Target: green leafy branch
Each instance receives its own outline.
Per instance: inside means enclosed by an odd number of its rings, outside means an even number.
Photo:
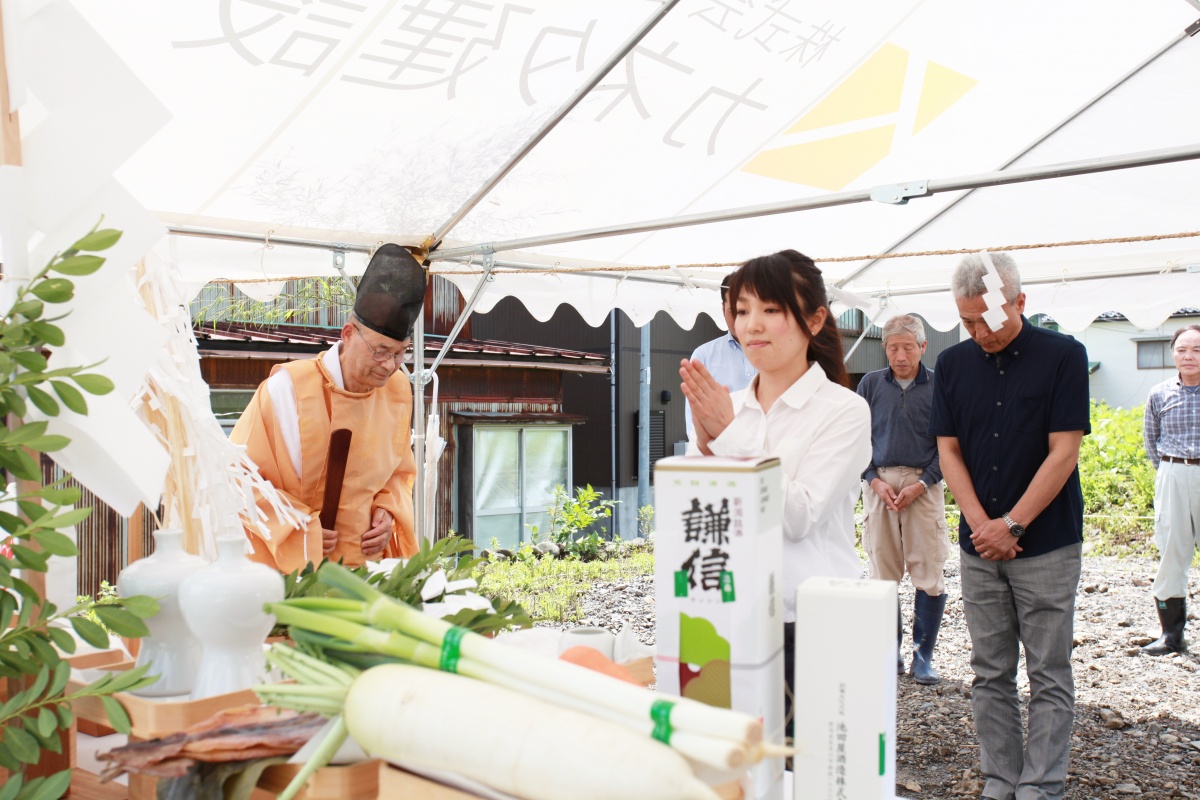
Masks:
[[[70,703],[87,697],[98,697],[105,708],[114,730],[127,734],[131,731],[131,721],[123,706],[110,694],[141,688],[154,682],[155,678],[145,676],[150,664],[126,671],[113,671],[73,693],[65,694],[71,671],[69,662],[59,660],[53,667],[42,665],[28,688],[14,694],[0,707],[0,724],[4,730],[4,747],[0,749],[0,765],[15,773],[25,764],[37,764],[43,750],[61,754],[60,729],[68,729],[74,720]]]
[[[352,572],[386,595],[400,600],[418,609],[423,608],[422,591],[436,572],[443,571],[448,582],[469,579],[484,560],[470,555],[474,550],[473,542],[456,535],[451,535],[432,543],[422,539],[418,552],[389,573],[369,575],[365,567],[354,568]],[[481,635],[509,629],[530,627],[533,623],[519,603],[497,598],[491,600],[494,610],[463,609],[444,619]],[[310,562],[305,567],[290,574],[285,580],[285,598],[340,596],[337,591],[318,581],[315,566]],[[278,628],[275,633],[284,634],[286,629]]]
[[[71,694],[65,694],[71,670],[63,655],[75,653],[77,639],[63,626],[69,624],[79,638],[98,649],[109,647],[109,630],[122,636],[139,637],[149,633],[142,620],[158,612],[157,601],[144,597],[124,598],[110,605],[94,606],[83,602],[61,612],[16,573],[45,573],[51,556],[71,558],[79,554],[74,541],[62,531],[85,520],[93,509],[75,507],[81,491],[60,481],[41,487],[40,453],[60,451],[70,443],[67,437],[47,433],[48,422],[34,421],[0,428],[0,467],[14,477],[38,486],[0,495],[0,505],[15,503],[18,514],[0,510],[0,543],[8,555],[0,557],[0,675],[7,687],[0,706],[0,766],[10,771],[10,778],[0,790],[0,800],[50,800],[63,794],[70,782],[70,770],[44,778],[25,781],[24,767],[38,762],[43,751],[60,752],[61,734],[72,722],[71,701],[84,697],[100,697],[114,729],[129,731],[128,714],[110,694],[150,684],[144,669],[109,675]],[[8,420],[26,417],[30,403],[46,416],[57,416],[64,407],[80,415],[88,412],[85,394],[102,395],[113,391],[113,383],[105,376],[87,372],[95,366],[51,367],[46,348],[65,345],[65,333],[53,323],[63,317],[44,318],[47,306],[64,303],[74,298],[75,286],[68,278],[49,275],[82,276],[98,271],[106,259],[94,254],[118,243],[121,232],[97,227],[52,260],[17,290],[15,303],[0,320],[0,413]],[[84,616],[91,609],[97,620]]]

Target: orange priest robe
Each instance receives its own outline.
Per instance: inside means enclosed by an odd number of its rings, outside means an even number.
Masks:
[[[383,387],[359,394],[339,388],[326,365],[331,354],[336,362],[336,348],[319,358],[277,365],[271,373],[286,370],[294,388],[295,408],[276,407],[277,396],[267,386],[275,377],[261,384],[231,433],[231,441],[244,445],[263,476],[301,512],[311,514],[306,530],[280,521],[264,498],[256,499],[269,533],[245,527],[254,552],[248,557],[287,573],[322,560],[322,531],[319,519],[324,497],[329,442],[332,429],[350,429],[352,437],[335,527],[339,539],[329,558],[353,567],[366,561],[361,549],[362,535],[372,528],[371,519],[376,508],[386,509],[394,519],[393,533],[381,557],[409,557],[417,552],[413,506],[413,487],[416,470],[411,448],[412,391],[407,376],[398,371]],[[298,428],[299,454],[292,452]]]

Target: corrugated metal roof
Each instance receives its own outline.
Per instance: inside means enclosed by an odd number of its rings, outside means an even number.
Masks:
[[[243,357],[275,358],[309,357],[329,348],[340,339],[340,329],[293,325],[257,325],[229,322],[208,322],[193,328],[201,355],[211,356],[232,355]],[[609,356],[590,352],[488,340],[457,339],[443,363],[450,366],[463,361],[475,364],[494,362],[496,366],[535,366],[555,364],[591,371],[609,366]],[[431,361],[443,347],[446,337],[441,335],[425,334],[425,358]]]

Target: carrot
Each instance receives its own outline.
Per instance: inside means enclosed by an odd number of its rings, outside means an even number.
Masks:
[[[610,800],[614,798],[654,798],[658,800],[712,800],[719,795],[695,777],[684,758],[664,744],[607,721],[553,705],[501,687],[447,673],[400,664],[373,667],[354,680],[346,695],[343,713],[347,731],[369,754],[415,767],[456,772],[502,792],[531,800]]]
[[[620,680],[637,685],[641,685],[633,676],[629,670],[613,661],[593,648],[584,646],[574,646],[561,653],[559,658],[564,661],[584,667]]]

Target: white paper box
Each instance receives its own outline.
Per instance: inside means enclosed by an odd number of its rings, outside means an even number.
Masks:
[[[763,718],[766,740],[782,743],[783,723],[782,494],[782,478],[778,458],[738,459],[693,456],[664,458],[655,464],[657,687],[661,693],[681,695]],[[773,759],[752,771],[748,798],[782,798],[782,759]]]
[[[796,591],[795,739],[798,752],[793,761],[795,800],[893,800],[895,781],[896,674],[897,652],[896,627],[897,595],[896,582],[823,578],[809,578]]]

